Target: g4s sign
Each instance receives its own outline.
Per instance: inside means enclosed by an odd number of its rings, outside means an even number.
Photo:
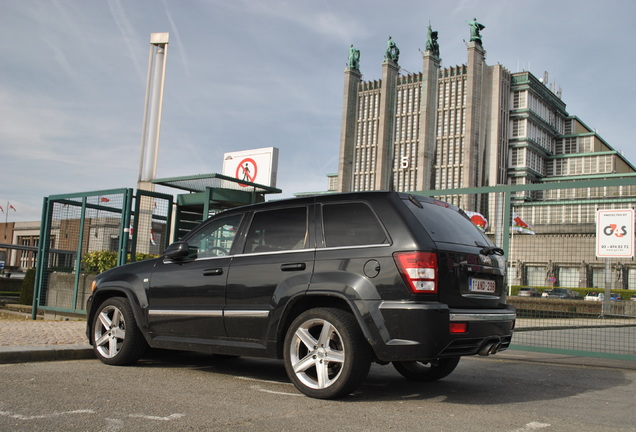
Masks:
[[[597,210],[596,257],[633,257],[634,241],[634,209],[627,209],[625,210]]]
[[[611,236],[613,235],[617,237],[622,237],[626,235],[627,235],[627,227],[623,225],[623,226],[619,228],[616,224],[610,224],[604,228],[604,234],[607,236]]]

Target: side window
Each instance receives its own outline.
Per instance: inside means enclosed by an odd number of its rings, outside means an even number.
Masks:
[[[307,211],[306,207],[291,208],[263,211],[255,213],[246,240],[245,253],[253,253],[279,251],[303,249],[307,247]]]
[[[188,257],[193,259],[223,256],[229,255],[230,251],[241,221],[242,215],[236,215],[218,219],[208,224],[194,235],[188,239],[188,243],[190,252]]]
[[[357,246],[362,245],[381,244],[388,243],[388,239],[384,230],[381,224],[369,206],[363,203],[336,203],[324,205],[322,210],[325,240],[327,247]]]

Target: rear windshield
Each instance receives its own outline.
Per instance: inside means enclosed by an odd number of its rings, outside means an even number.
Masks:
[[[432,202],[424,201],[420,201],[422,209],[407,199],[405,201],[407,205],[415,215],[431,237],[436,242],[455,243],[455,244],[492,246],[492,244],[484,234],[466,217],[455,208],[444,203],[436,201]]]

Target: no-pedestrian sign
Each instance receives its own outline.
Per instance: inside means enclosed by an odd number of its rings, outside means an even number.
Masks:
[[[278,164],[278,149],[275,147],[264,148],[224,153],[223,170],[224,175],[239,180],[238,185],[244,187],[248,187],[247,182],[270,187],[275,188],[276,184]],[[242,180],[246,183],[240,183]]]
[[[245,158],[239,162],[236,169],[235,178],[242,180],[251,182],[255,182],[257,175],[258,171],[258,167],[254,159],[250,158]],[[239,186],[247,186],[242,184]]]
[[[634,209],[626,209],[624,210],[597,210],[597,217],[596,242],[596,256],[609,258],[616,257],[627,257],[632,258],[634,255]]]

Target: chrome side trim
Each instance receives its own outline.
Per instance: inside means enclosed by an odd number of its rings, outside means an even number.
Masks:
[[[264,256],[276,254],[289,254],[293,253],[316,252],[338,250],[340,250],[370,248],[382,248],[392,246],[388,243],[381,243],[383,244],[378,244],[349,246],[314,248],[294,249],[275,251],[255,252],[241,253],[223,256],[219,256],[199,258],[192,260],[193,262],[231,258],[245,257],[260,256]],[[163,264],[171,264],[180,263],[180,261],[175,261],[164,257]]]
[[[468,322],[489,321],[514,321],[516,318],[516,313],[507,311],[505,312],[485,311],[479,312],[457,311],[451,311],[449,318],[451,322],[456,321]]]
[[[447,305],[439,303],[418,303],[410,301],[382,301],[379,306],[379,309],[392,309],[415,310],[446,310],[448,309]]]
[[[389,247],[393,244],[389,243],[383,243],[379,244],[376,244],[348,246],[328,247],[314,249],[318,252],[324,251],[341,250],[355,249],[368,248],[380,248]]]
[[[278,250],[268,251],[254,252],[242,253],[231,256],[234,257],[245,257],[260,256],[264,256],[276,254],[304,253],[308,252],[312,253],[316,251],[316,248],[306,248],[304,249],[296,249]]]
[[[237,255],[228,255],[226,256],[218,256],[210,257],[198,258],[191,260],[186,260],[185,262],[189,263],[192,262],[197,262],[213,260],[217,260],[231,258],[233,258]],[[179,261],[175,261],[166,257],[163,258],[163,263],[166,264],[183,264],[184,261]]]
[[[225,317],[233,318],[237,317],[244,318],[266,318],[270,315],[268,310],[232,310],[226,311],[220,310],[173,310],[153,309],[148,311],[149,316],[158,317],[164,316],[177,317],[181,316],[184,317],[205,317],[222,318],[225,314]]]
[[[230,318],[234,317],[249,318],[266,318],[270,315],[268,310],[225,310],[225,316]]]
[[[157,317],[160,316],[188,316],[186,317],[199,316],[205,317],[222,318],[223,316],[223,310],[164,310],[154,309],[148,311],[149,316]]]
[[[273,251],[261,252],[255,252],[233,255],[230,257],[256,256],[278,254],[300,253],[305,252],[318,252],[338,250],[358,249],[369,248],[382,248],[389,247],[392,245],[387,243],[377,244],[349,246],[330,247],[312,248],[305,249]]]

